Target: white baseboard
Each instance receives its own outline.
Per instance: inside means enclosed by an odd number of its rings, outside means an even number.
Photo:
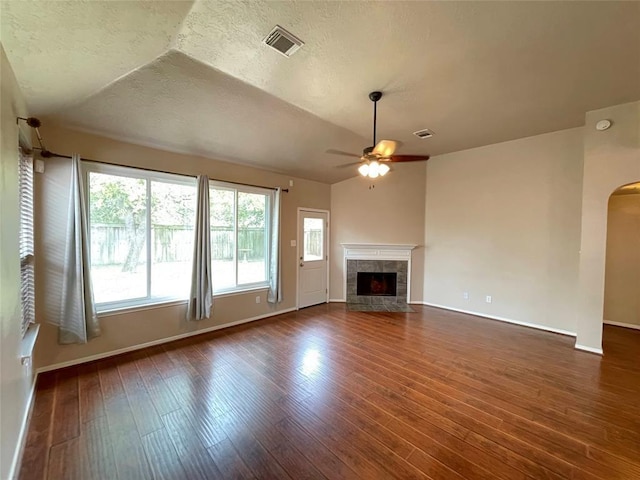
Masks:
[[[142,349],[198,335],[255,321],[291,312],[298,309],[293,307],[290,308],[249,318],[210,327],[156,340],[97,354],[47,366],[37,369],[37,373],[42,373],[67,367],[81,364],[110,357],[125,353]]]
[[[576,343],[575,346],[576,349],[596,354],[603,355],[603,351],[602,348],[598,348],[590,347],[582,345]]]
[[[329,303],[346,303],[346,299],[329,299]]]
[[[25,412],[20,427],[17,440],[17,444],[9,471],[9,475],[8,478],[14,480],[18,478],[19,471],[25,447],[28,428],[34,404],[35,394],[35,388],[38,375],[37,372],[33,375],[33,379],[26,405]]]
[[[640,330],[640,325],[613,321],[605,320],[603,320],[603,323],[606,324],[621,327],[633,329]]]
[[[425,302],[421,302],[424,305],[443,309],[490,319],[518,325],[559,334],[575,337],[578,335],[574,332],[573,332],[543,325],[520,321],[497,316],[490,315],[483,313],[454,308],[442,305]]]

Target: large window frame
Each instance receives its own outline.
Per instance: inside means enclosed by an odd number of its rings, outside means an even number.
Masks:
[[[273,189],[224,182],[216,180],[210,180],[209,184],[210,194],[212,198],[212,189],[219,189],[233,192],[234,196],[233,210],[234,244],[233,266],[235,284],[213,289],[213,296],[220,295],[251,290],[264,289],[269,288],[270,258],[270,247],[272,222],[271,215],[271,209],[273,198]],[[239,283],[239,262],[242,261],[242,256],[239,251],[239,231],[238,196],[243,193],[248,194],[265,195],[264,228],[264,281]],[[212,272],[214,287],[216,283],[215,276],[220,273],[213,267],[214,257],[214,250],[212,244]]]
[[[116,176],[131,179],[140,179],[146,182],[145,232],[146,278],[146,295],[128,299],[96,303],[96,308],[99,313],[154,305],[179,301],[187,301],[189,295],[154,296],[152,292],[153,267],[152,228],[152,210],[151,206],[152,196],[151,182],[157,182],[188,186],[192,186],[195,190],[197,185],[195,177],[147,170],[137,168],[112,165],[101,163],[84,161],[82,165],[83,178],[87,205],[90,205],[91,194],[90,189],[90,173],[95,173]],[[89,244],[91,245],[91,216],[89,212],[88,227]],[[91,259],[91,251],[88,255]]]

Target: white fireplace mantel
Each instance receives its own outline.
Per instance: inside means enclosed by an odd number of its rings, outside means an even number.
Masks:
[[[412,250],[416,248],[417,244],[377,244],[355,243],[342,243],[344,250],[345,260],[349,259],[394,260],[410,260]]]

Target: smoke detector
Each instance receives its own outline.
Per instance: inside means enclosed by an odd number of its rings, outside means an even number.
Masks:
[[[277,24],[262,42],[271,47],[283,55],[289,57],[302,47],[305,44],[301,40]]]
[[[429,129],[425,129],[414,132],[413,133],[413,134],[422,139],[431,138],[434,134],[434,132]]]

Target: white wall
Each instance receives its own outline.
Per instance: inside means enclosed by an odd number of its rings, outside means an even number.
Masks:
[[[584,130],[584,172],[582,202],[581,247],[579,277],[579,294],[576,314],[578,329],[577,345],[593,351],[602,351],[602,326],[604,303],[604,290],[608,201],[612,192],[623,185],[640,181],[640,102],[635,102],[587,112]],[[612,120],[612,127],[605,131],[596,131],[595,124],[602,119]]]
[[[576,332],[574,309],[578,274],[580,232],[583,138],[582,128],[576,128],[433,157],[427,165],[426,206],[426,243],[424,301],[429,304],[479,313],[567,332]],[[486,295],[492,296],[492,303],[485,303]],[[463,292],[468,292],[469,300],[463,299]]]
[[[412,252],[411,301],[421,301],[424,275],[423,267],[424,259],[424,202],[426,178],[426,162],[418,162],[410,164],[392,165],[392,171],[382,178],[371,180],[359,176],[331,185],[331,245],[332,253],[330,287],[330,300],[344,300],[344,251],[341,243],[378,243],[415,244],[419,246]]]
[[[609,201],[608,214],[606,257],[604,309],[604,317],[606,321],[630,325],[640,326],[640,194],[612,195]]]
[[[1,54],[1,70],[0,187],[0,276],[0,478],[8,479],[15,464],[21,433],[31,396],[32,380],[31,368],[22,366],[20,360],[21,341],[20,282],[20,265],[18,243],[19,225],[18,178],[18,160],[19,128],[15,121],[17,116],[26,117],[27,113],[24,101],[13,72],[5,54],[4,48],[0,46]],[[28,138],[30,134],[27,127],[23,132]]]

